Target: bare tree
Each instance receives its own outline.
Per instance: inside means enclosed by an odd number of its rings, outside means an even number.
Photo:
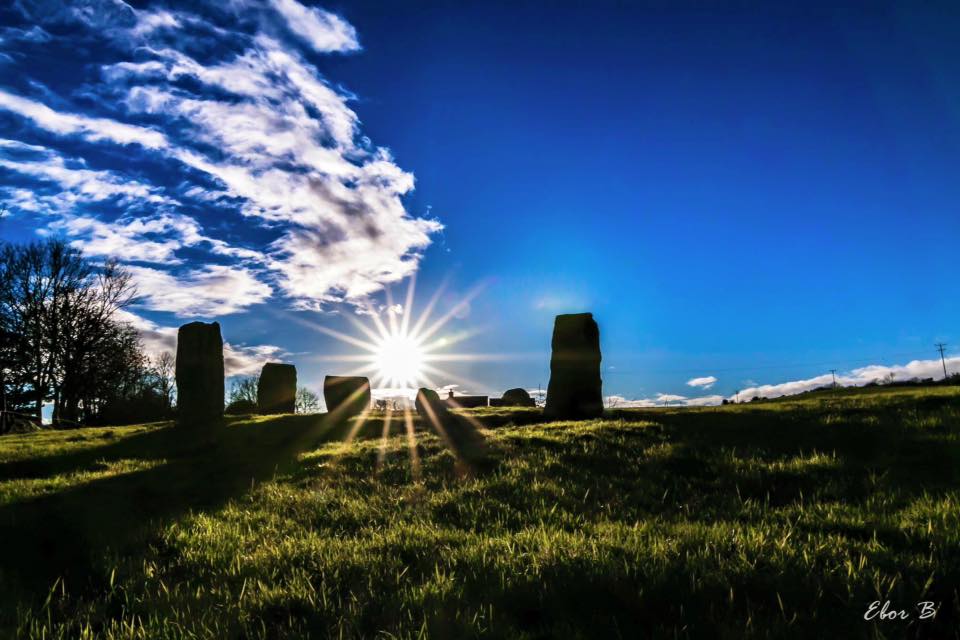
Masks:
[[[5,369],[4,385],[21,409],[31,412],[39,423],[44,401],[53,400],[55,421],[79,422],[82,410],[88,417],[96,400],[116,392],[117,371],[129,378],[142,359],[137,333],[115,320],[116,312],[131,303],[135,292],[129,274],[113,260],[98,268],[85,260],[80,252],[61,239],[26,245],[4,244],[0,250],[0,329],[11,337],[13,360]]]
[[[157,389],[164,399],[165,405],[168,410],[172,409],[175,390],[175,357],[173,353],[165,351],[154,357],[151,361],[152,368],[156,379]]]
[[[297,413],[315,413],[319,411],[320,401],[319,395],[305,387],[301,386],[297,390],[296,394],[295,409]]]
[[[256,406],[257,400],[257,391],[259,380],[259,375],[255,375],[238,378],[233,380],[229,396],[229,403],[244,401],[252,403]]]

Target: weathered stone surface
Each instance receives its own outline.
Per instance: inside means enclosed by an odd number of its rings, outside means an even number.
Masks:
[[[499,406],[533,407],[537,405],[534,400],[524,388],[514,388],[504,392],[500,400]]]
[[[324,380],[324,397],[328,413],[332,414],[336,412],[337,417],[347,417],[357,415],[364,411],[371,404],[371,389],[368,377],[332,376],[326,376]]]
[[[295,413],[297,375],[295,366],[291,364],[277,363],[265,363],[259,377],[257,389],[257,407],[260,414]]]
[[[434,418],[443,422],[447,417],[449,412],[447,406],[440,398],[437,392],[431,389],[425,388],[420,388],[417,393],[415,400],[415,407],[418,414],[422,419],[428,422]]]
[[[175,372],[177,388],[177,421],[182,424],[195,424],[222,418],[224,406],[224,378],[223,341],[221,336],[220,325],[216,322],[211,323],[193,322],[180,327],[178,333]]]
[[[598,326],[590,313],[560,315],[556,316],[552,342],[551,373],[544,412],[545,416],[557,419],[581,419],[601,416],[603,410],[602,387],[600,372],[601,357]]]

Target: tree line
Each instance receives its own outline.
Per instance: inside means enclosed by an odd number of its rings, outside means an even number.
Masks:
[[[60,238],[20,245],[5,243],[0,246],[0,408],[8,415],[28,416],[39,425],[44,405],[52,403],[54,425],[117,424],[163,419],[171,415],[174,397],[174,355],[167,353],[152,359],[145,354],[136,328],[118,319],[118,313],[136,301],[136,290],[129,273],[114,259],[96,265]]]

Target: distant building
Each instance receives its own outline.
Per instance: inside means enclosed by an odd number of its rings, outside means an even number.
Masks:
[[[483,407],[488,406],[489,402],[488,396],[470,396],[464,395],[458,396],[454,396],[454,392],[451,388],[445,401],[447,405],[452,407],[467,408]]]

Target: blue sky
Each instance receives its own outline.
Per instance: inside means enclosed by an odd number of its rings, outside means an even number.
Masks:
[[[448,360],[431,382],[480,393],[547,384],[550,334],[554,314],[590,310],[601,324],[605,393],[621,403],[714,402],[737,391],[774,395],[821,385],[832,367],[853,384],[894,372],[899,378],[940,372],[933,342],[960,343],[955,253],[960,226],[960,10],[944,4],[774,7],[766,4],[598,3],[300,3],[296,0],[216,3],[20,2],[0,11],[0,193],[7,212],[0,223],[4,240],[61,234],[95,257],[118,256],[134,271],[143,298],[131,315],[150,349],[170,348],[174,327],[189,320],[218,318],[224,328],[230,373],[253,371],[267,358],[295,361],[304,382],[317,388],[323,376],[353,367],[332,359],[358,350],[316,328],[358,334],[350,318],[388,317],[385,286],[402,306],[410,275],[418,275],[413,319],[445,281],[434,317],[442,316],[477,287],[481,291],[452,315],[439,334],[468,337],[445,351],[483,356]]]

